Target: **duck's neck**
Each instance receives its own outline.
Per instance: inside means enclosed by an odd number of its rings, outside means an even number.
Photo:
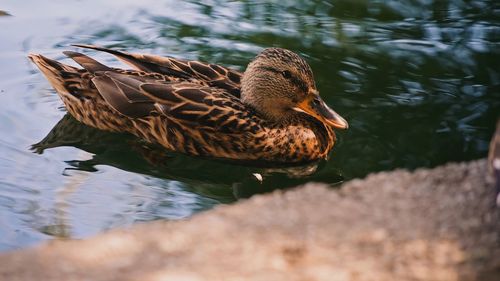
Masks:
[[[278,123],[285,123],[290,121],[288,120],[294,119],[297,112],[290,109],[290,105],[283,103],[282,98],[264,97],[253,95],[246,95],[242,94],[242,101],[260,115],[264,119],[271,122]]]

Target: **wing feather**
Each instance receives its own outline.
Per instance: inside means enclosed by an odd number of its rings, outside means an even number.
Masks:
[[[136,69],[141,71],[159,73],[165,75],[181,78],[188,80],[194,78],[198,79],[205,82],[210,86],[224,89],[239,98],[241,85],[240,84],[242,73],[235,70],[218,65],[212,64],[207,64],[197,61],[191,61],[153,55],[129,53],[101,47],[92,45],[76,44],[73,46],[92,49],[109,53],[115,56],[122,61]]]
[[[97,74],[92,80],[99,92],[110,106],[122,114],[132,118],[144,117],[149,115],[160,114],[181,124],[189,124],[188,128],[202,127],[207,130],[215,130],[226,133],[241,133],[239,118],[250,119],[249,115],[241,101],[223,90],[189,82],[162,82],[154,81],[150,78],[141,77],[118,73],[111,71],[106,71]]]
[[[110,68],[82,54],[71,52],[65,53],[94,75],[92,81],[103,98],[111,107],[120,113],[131,118],[137,118],[161,114],[178,124],[190,124],[182,127],[188,130],[202,127],[204,130],[221,132],[233,134],[239,134],[243,131],[241,126],[254,126],[255,122],[251,118],[246,107],[239,100],[241,73],[219,65],[202,63],[197,61],[188,61],[150,55],[133,54],[89,45],[76,45],[110,53],[138,70],[122,70]],[[246,119],[248,122],[239,122]]]
[[[124,115],[132,118],[136,118],[143,117],[149,115],[154,108],[154,104],[151,102],[139,102],[131,103],[130,95],[128,97],[124,92],[123,87],[121,87],[110,77],[106,75],[92,77],[92,81],[105,101],[114,109]]]

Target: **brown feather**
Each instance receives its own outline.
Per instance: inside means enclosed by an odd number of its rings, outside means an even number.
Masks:
[[[87,56],[80,53],[69,51],[64,51],[63,53],[72,59],[80,65],[85,69],[91,73],[94,73],[100,71],[108,71],[112,69],[108,67]]]
[[[210,64],[206,64],[196,61],[190,61],[152,55],[135,54],[114,50],[92,45],[78,44],[74,44],[74,46],[101,51],[112,54],[125,63],[137,70],[141,71],[159,73],[165,75],[186,79],[194,77],[202,81],[206,82],[209,86],[213,86],[227,90],[230,93],[239,97],[240,93],[239,85],[242,74],[234,70],[218,65]]]
[[[120,113],[128,117],[132,118],[136,118],[148,116],[154,108],[154,106],[151,101],[141,102],[134,102],[129,97],[134,95],[130,93],[127,96],[126,92],[131,92],[129,88],[121,87],[110,77],[106,75],[101,76],[93,77],[92,81],[95,85],[97,89],[106,102],[115,110]]]

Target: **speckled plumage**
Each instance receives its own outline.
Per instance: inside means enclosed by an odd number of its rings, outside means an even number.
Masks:
[[[313,161],[326,157],[335,142],[334,128],[318,115],[292,109],[295,105],[314,98],[319,99],[311,70],[305,61],[291,51],[275,48],[266,49],[251,62],[245,74],[217,65],[150,55],[134,54],[88,45],[76,45],[80,47],[109,52],[135,69],[127,70],[108,67],[80,53],[64,52],[84,68],[82,69],[66,65],[35,54],[29,55],[56,90],[71,115],[84,124],[104,130],[129,132],[148,141],[159,143],[167,149],[193,155],[244,160],[258,160],[285,163],[295,163]],[[324,103],[317,111],[329,109]]]

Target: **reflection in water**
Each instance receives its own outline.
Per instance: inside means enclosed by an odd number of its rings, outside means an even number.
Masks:
[[[87,188],[92,174],[101,172],[103,165],[116,167],[121,170],[155,178],[155,184],[159,180],[182,184],[166,185],[164,196],[172,196],[172,198],[159,198],[154,200],[167,200],[169,205],[155,207],[160,210],[148,210],[149,214],[145,216],[132,209],[130,220],[149,220],[162,217],[181,218],[192,213],[182,214],[183,205],[176,206],[175,201],[180,202],[190,197],[186,192],[212,201],[202,203],[200,211],[215,204],[229,203],[241,198],[247,198],[257,193],[263,193],[299,185],[312,180],[334,183],[340,183],[343,179],[341,175],[329,172],[325,174],[318,173],[318,168],[325,163],[315,163],[299,166],[249,166],[248,163],[196,158],[167,151],[159,145],[147,143],[140,139],[128,134],[106,132],[84,125],[67,113],[52,129],[43,140],[31,146],[31,150],[39,155],[59,147],[74,147],[86,152],[86,155],[76,155],[76,160],[65,160],[67,165],[62,174],[69,178],[55,195],[55,201],[52,213],[43,219],[43,223],[38,222],[34,225],[40,232],[54,237],[65,238],[74,236],[73,228],[75,221],[71,218],[72,198]],[[167,214],[161,212],[162,208],[171,209],[180,208],[181,214]],[[113,188],[114,183],[101,182],[104,188]],[[127,199],[124,203],[134,208],[135,201]],[[176,193],[171,193],[173,189],[180,189]],[[33,221],[39,220],[33,217]]]
[[[498,70],[500,33],[499,4],[494,0],[406,0],[370,1],[366,0],[298,1],[160,1],[150,0],[22,1],[6,0],[1,3],[0,9],[15,16],[0,16],[0,35],[0,218],[0,250],[24,246],[55,236],[85,237],[113,227],[162,218],[171,219],[183,218],[216,205],[276,188],[293,186],[307,180],[332,183],[364,176],[372,172],[402,168],[431,167],[451,161],[462,161],[484,157],[500,111],[500,75]],[[339,141],[329,160],[316,167],[257,167],[207,159],[201,159],[170,153],[127,135],[102,132],[84,126],[65,116],[46,138],[29,151],[31,144],[43,138],[62,117],[61,102],[45,80],[26,59],[27,52],[39,52],[56,59],[63,59],[61,52],[73,43],[88,43],[127,50],[217,63],[243,70],[250,59],[264,47],[275,46],[287,48],[304,56],[312,68],[322,97],[349,121],[350,130],[338,134]],[[92,56],[111,66],[116,62],[110,56],[92,52]]]
[[[42,154],[46,149],[67,146],[75,147],[93,154],[89,160],[72,160],[67,162],[71,167],[65,170],[77,170],[91,172],[97,172],[97,165],[109,165],[127,171],[185,183],[186,187],[196,193],[223,202],[230,202],[240,198],[245,198],[257,193],[268,192],[273,190],[296,186],[311,180],[311,176],[316,173],[319,163],[315,163],[299,166],[286,166],[272,167],[249,165],[249,163],[221,160],[202,159],[170,152],[159,146],[147,143],[142,140],[131,135],[107,132],[83,125],[67,113],[41,142],[32,145],[32,151]],[[315,179],[331,183],[338,183],[342,181],[342,175],[329,173],[327,177]],[[217,191],[225,188],[231,188],[235,189],[234,193],[217,195]],[[193,186],[192,190],[189,186]]]
[[[85,179],[89,175],[85,173],[81,173],[79,174],[75,174],[61,189],[57,194],[55,200],[53,223],[45,224],[41,226],[39,230],[43,233],[54,237],[63,238],[70,238],[72,233],[71,228],[71,222],[68,216],[70,207],[69,200],[70,196],[74,194],[82,185],[85,181]]]

